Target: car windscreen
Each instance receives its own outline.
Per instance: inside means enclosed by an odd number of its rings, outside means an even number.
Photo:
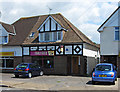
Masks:
[[[99,65],[96,67],[96,71],[111,71],[111,65]]]
[[[21,64],[16,67],[17,68],[27,68],[28,64]]]

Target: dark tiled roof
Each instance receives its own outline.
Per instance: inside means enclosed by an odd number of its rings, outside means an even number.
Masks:
[[[69,31],[65,31],[65,33],[63,37],[63,40],[60,42],[54,42],[38,43],[33,43],[33,41],[37,38],[39,33],[37,29],[38,29],[45,20],[49,15],[44,15],[39,16],[31,17],[22,18],[17,21],[14,23],[12,24],[15,26],[16,30],[16,34],[17,34],[11,41],[9,45],[28,45],[47,44],[68,43],[85,43],[83,42],[96,46],[96,44],[95,44],[86,36],[79,30],[69,21],[63,16],[59,13],[60,14],[52,14],[49,16],[52,16],[61,26],[67,30]],[[29,38],[29,35],[33,32],[35,32],[34,38]]]
[[[8,24],[1,22],[0,23],[5,29],[8,33],[12,33],[15,34],[15,29],[13,25]]]
[[[31,31],[32,27],[33,28],[37,21],[39,17],[35,17],[33,18],[26,18],[28,19],[22,18],[20,19],[14,23],[13,24],[16,30],[16,36],[12,37],[9,43],[9,44],[6,45],[22,45],[22,44],[28,35]]]

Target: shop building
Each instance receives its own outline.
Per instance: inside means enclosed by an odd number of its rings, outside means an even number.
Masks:
[[[9,72],[13,71],[14,67],[15,67],[14,64],[14,63],[18,64],[18,61],[22,62],[20,61],[23,59],[19,60],[19,56],[21,59],[22,53],[22,48],[23,47],[19,46],[8,45],[12,40],[15,35],[16,37],[16,34],[14,26],[12,25],[1,22],[0,23],[0,70],[3,70],[0,72],[4,71],[2,72]]]
[[[21,62],[30,62],[37,63],[43,67],[45,75],[46,74],[53,74],[72,75],[90,75],[92,71],[92,70],[99,61],[99,45],[98,45],[94,43],[86,36],[80,31],[69,21],[62,15],[60,14],[52,14],[50,15],[44,15],[32,17],[29,17],[21,18],[17,21],[12,24],[15,28],[16,32],[16,36],[14,36],[14,40],[10,41],[12,42],[7,45],[16,45],[21,46],[22,50]],[[14,62],[14,65],[16,65],[16,62]]]

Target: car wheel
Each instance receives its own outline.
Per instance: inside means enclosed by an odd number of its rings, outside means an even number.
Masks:
[[[114,80],[117,81],[117,78]]]
[[[32,77],[32,73],[29,73],[28,76],[30,79]]]
[[[92,84],[95,85],[97,83],[94,81],[92,81]]]
[[[20,77],[18,76],[20,75],[15,75],[16,78]]]
[[[43,76],[43,71],[40,71],[40,76]]]
[[[115,85],[115,81],[113,81],[112,84]]]

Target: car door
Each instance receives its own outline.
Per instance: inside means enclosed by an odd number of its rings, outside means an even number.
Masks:
[[[40,71],[40,66],[38,65],[36,65],[36,74],[39,75]]]
[[[30,68],[29,72],[33,73],[31,74],[34,75],[34,68],[33,64],[30,64],[29,68]]]

